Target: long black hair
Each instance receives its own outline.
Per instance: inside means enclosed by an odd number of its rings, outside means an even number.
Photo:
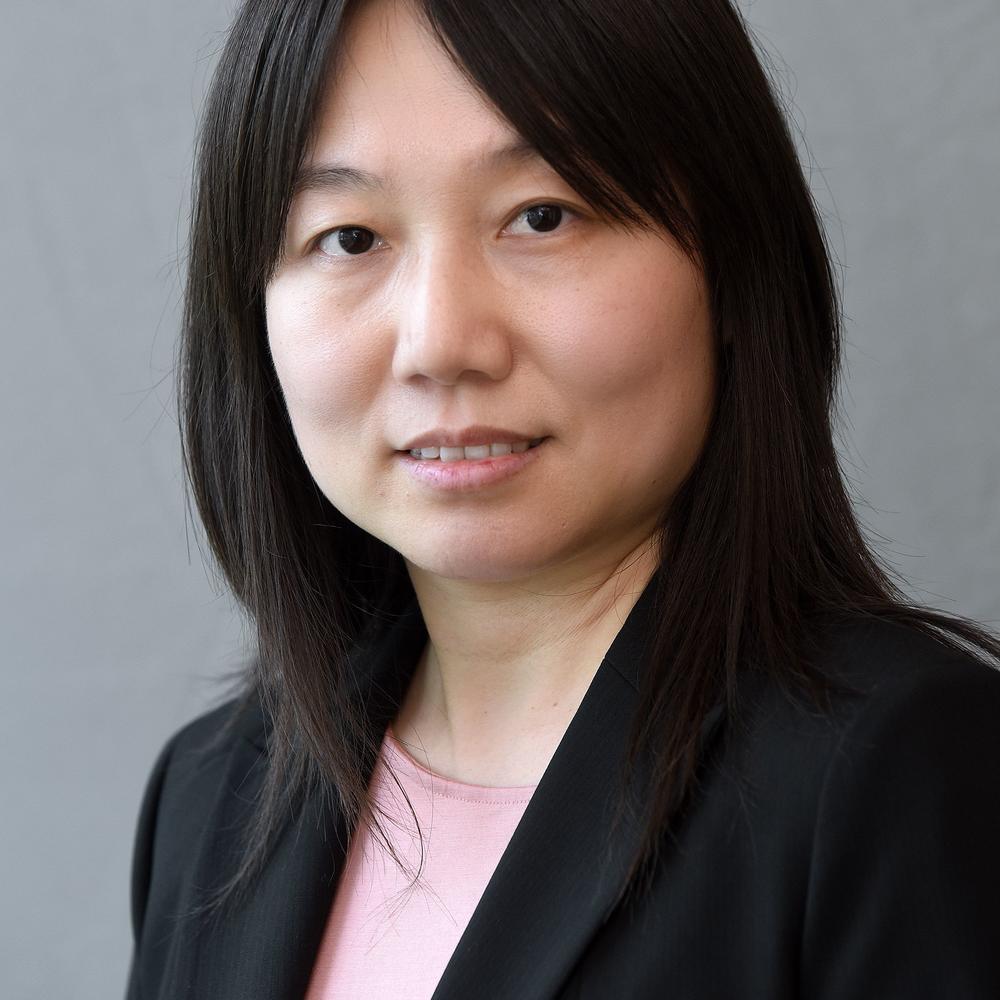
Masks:
[[[811,639],[821,619],[863,616],[905,622],[953,648],[1000,657],[1000,642],[976,622],[909,603],[864,539],[840,470],[832,432],[840,354],[840,312],[836,270],[779,101],[745,21],[727,0],[414,0],[416,11],[461,72],[593,208],[618,225],[665,228],[704,270],[718,359],[716,408],[703,451],[659,521],[660,559],[654,578],[656,624],[629,746],[628,767],[646,753],[654,782],[642,809],[645,833],[622,892],[651,871],[663,833],[686,802],[695,781],[699,730],[706,715],[720,700],[734,710],[742,672],[760,671],[822,703],[826,684],[813,665]],[[337,62],[353,0],[246,0],[236,15],[211,86],[199,141],[179,372],[179,405],[186,472],[214,559],[255,627],[256,655],[238,681],[244,698],[260,697],[272,726],[269,766],[241,866],[215,903],[247,887],[263,863],[290,801],[312,788],[334,797],[352,829],[365,817],[390,846],[367,800],[367,778],[378,747],[358,703],[347,652],[414,598],[400,555],[347,520],[320,492],[300,456],[266,345],[264,292],[279,256],[294,177],[310,144],[319,97]]]

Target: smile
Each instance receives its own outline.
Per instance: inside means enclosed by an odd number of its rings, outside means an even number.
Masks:
[[[397,458],[403,471],[422,487],[439,494],[465,495],[499,486],[524,473],[547,454],[550,438],[544,437],[530,441],[496,444],[473,445],[468,447],[432,446],[397,453]],[[499,454],[488,453],[494,448],[501,449]]]
[[[480,460],[521,453],[538,446],[544,438],[538,438],[531,441],[525,441],[510,443],[498,443],[480,444],[463,447],[433,446],[409,450],[410,457],[425,461],[455,462],[465,460]]]

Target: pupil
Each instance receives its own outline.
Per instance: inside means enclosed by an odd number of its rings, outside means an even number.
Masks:
[[[368,230],[361,228],[347,228],[339,230],[338,241],[341,249],[351,254],[362,253],[371,247],[373,240],[373,234]]]
[[[529,224],[537,231],[547,232],[556,228],[561,220],[562,210],[560,206],[554,205],[541,205],[530,208],[526,213],[526,218]]]

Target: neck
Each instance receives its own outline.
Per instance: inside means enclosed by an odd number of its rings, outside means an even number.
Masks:
[[[492,583],[442,579],[410,566],[410,574],[428,633],[428,641],[393,729],[398,737],[420,753],[432,769],[449,777],[481,784],[529,784],[537,781],[590,684],[606,652],[656,568],[656,551],[650,538],[583,573],[552,574],[545,580]]]

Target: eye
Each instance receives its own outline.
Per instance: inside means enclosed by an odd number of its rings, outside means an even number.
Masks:
[[[331,230],[324,234],[316,243],[317,249],[326,256],[334,257],[339,256],[357,256],[364,255],[376,241],[375,234],[370,230],[362,227],[348,226]]]
[[[358,226],[345,226],[329,230],[316,241],[316,249],[326,257],[337,257],[364,256],[379,240],[375,233],[366,228]],[[577,214],[572,210],[557,203],[538,203],[521,210],[515,217],[515,221],[523,219],[533,233],[547,233],[556,230],[567,216],[576,218]]]
[[[514,219],[519,220],[523,218],[532,231],[538,233],[546,233],[557,229],[566,215],[575,217],[575,212],[557,203],[539,203],[522,210]]]

